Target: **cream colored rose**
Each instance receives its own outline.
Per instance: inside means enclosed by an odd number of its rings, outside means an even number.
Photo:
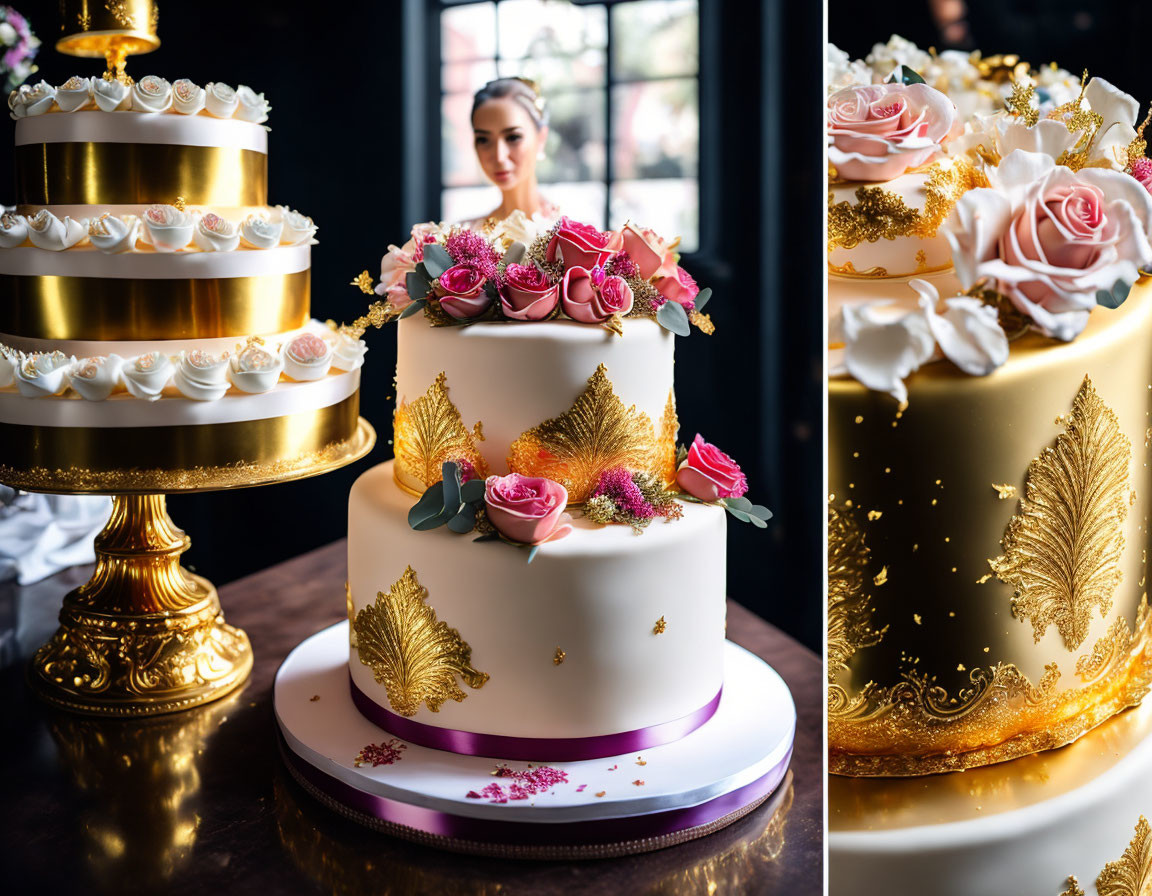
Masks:
[[[180,79],[173,83],[173,107],[178,114],[193,115],[198,113],[205,107],[206,93],[204,89],[188,79]]]
[[[219,252],[235,250],[239,246],[240,236],[239,227],[212,213],[208,213],[199,218],[194,231],[193,239],[196,246],[204,251],[214,251]]]
[[[279,244],[283,229],[283,223],[279,221],[272,221],[261,214],[253,213],[248,216],[241,225],[240,232],[243,243],[255,249],[268,249],[273,248]]]
[[[282,228],[281,242],[290,245],[298,245],[308,242],[313,239],[318,229],[311,218],[280,204],[276,208]]]
[[[236,91],[227,84],[216,82],[212,82],[205,86],[206,97],[205,108],[210,115],[220,118],[232,118],[237,109],[239,102]]]
[[[128,391],[135,397],[151,401],[158,400],[173,374],[173,366],[170,359],[161,352],[152,352],[140,356],[124,364],[121,369],[123,378]]]
[[[55,97],[58,107],[64,112],[70,113],[84,108],[92,99],[92,85],[90,79],[78,76],[74,76],[57,88]]]
[[[15,383],[21,396],[29,398],[42,398],[60,394],[66,390],[69,384],[68,372],[73,360],[59,351],[49,353],[39,353],[23,356],[14,373]]]
[[[95,78],[92,82],[93,97],[99,109],[106,112],[128,109],[131,104],[131,95],[129,87],[118,80],[107,80],[100,78]]]
[[[221,399],[229,388],[228,372],[229,362],[229,354],[225,351],[220,357],[199,349],[180,353],[173,378],[173,383],[182,394],[188,398],[200,401],[213,401]]]
[[[120,384],[121,368],[124,362],[120,356],[113,354],[106,356],[99,356],[82,359],[73,363],[69,373],[71,387],[87,401],[101,401],[107,399]]]
[[[140,231],[140,218],[134,215],[117,216],[105,214],[89,220],[88,233],[90,242],[98,249],[106,254],[121,254],[135,250]]]
[[[180,251],[192,241],[195,222],[191,214],[169,205],[154,205],[146,209],[142,216],[145,238],[157,251],[164,252]]]
[[[247,393],[260,393],[267,392],[275,386],[284,367],[280,353],[271,351],[258,342],[251,341],[246,345],[238,348],[231,360],[228,371],[229,379],[236,388]]]
[[[36,86],[22,85],[9,95],[9,107],[12,118],[17,119],[44,114],[49,111],[55,100],[56,91],[53,86],[42,80]]]
[[[45,250],[59,251],[70,248],[87,238],[87,220],[77,220],[67,216],[61,220],[46,209],[41,209],[35,215],[28,219],[28,236],[34,246]]]
[[[29,230],[27,219],[22,215],[11,212],[5,212],[0,217],[0,248],[12,248],[22,245],[27,241]]]
[[[258,94],[246,85],[240,85],[236,92],[238,104],[234,114],[234,118],[255,123],[262,123],[267,120],[270,106],[262,93]]]
[[[131,97],[131,106],[134,111],[150,113],[167,111],[173,104],[172,87],[168,81],[155,75],[149,75],[139,80],[132,86]]]

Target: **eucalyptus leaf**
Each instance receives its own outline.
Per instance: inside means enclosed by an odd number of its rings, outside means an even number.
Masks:
[[[771,510],[762,505],[751,505],[753,506],[747,511],[753,516],[766,521],[773,518],[773,514]]]
[[[926,83],[923,77],[918,73],[906,65],[901,65],[900,68],[894,71],[884,83],[901,83],[906,85]]]
[[[485,542],[489,541],[500,540],[499,534],[495,532],[490,532],[476,537],[473,541],[476,542]]]
[[[462,484],[460,491],[462,501],[466,503],[475,503],[483,500],[485,493],[485,481],[482,479],[473,479]]]
[[[712,296],[712,290],[710,287],[706,287],[701,289],[693,301],[697,312],[701,312]]]
[[[460,509],[462,502],[460,492],[459,466],[453,462],[449,461],[442,464],[442,488],[443,498],[442,505],[444,512],[454,516]]]
[[[427,489],[418,501],[410,510],[408,514],[408,522],[411,527],[416,528],[418,524],[439,514],[443,506],[443,488],[442,483],[437,483]]]
[[[423,262],[428,273],[432,279],[439,278],[444,272],[453,267],[455,263],[445,248],[436,243],[429,243],[424,246],[424,255]]]
[[[531,563],[537,554],[540,548],[540,545],[533,545],[529,550],[527,562]]]
[[[1118,280],[1114,285],[1111,290],[1099,290],[1096,294],[1096,299],[1099,305],[1112,309],[1120,307],[1127,298],[1131,289],[1131,284],[1127,284],[1122,280]]]
[[[661,326],[677,335],[685,337],[690,336],[690,326],[688,316],[682,305],[677,302],[669,300],[664,302],[657,312],[656,319]]]
[[[751,515],[748,519],[755,527],[763,529],[767,528],[767,524],[764,520],[757,516]]]
[[[411,527],[417,531],[426,531],[440,527],[449,521],[455,514],[442,510],[433,517]]]
[[[750,500],[744,497],[732,497],[724,499],[724,503],[728,506],[745,511],[750,511],[752,504]]]
[[[412,271],[407,274],[405,280],[406,289],[411,299],[416,300],[421,300],[425,298],[431,289],[431,282],[425,277],[417,271]]]
[[[459,534],[464,534],[473,530],[475,526],[475,510],[471,505],[465,504],[463,508],[458,514],[448,521],[447,526],[450,530]]]
[[[411,303],[402,311],[397,319],[403,319],[416,314],[423,310],[427,304],[426,300],[420,299]]]
[[[733,507],[726,505],[724,505],[729,514],[733,516],[737,519],[743,522],[750,522],[753,518],[748,513]]]
[[[527,252],[527,248],[524,243],[515,240],[509,247],[502,259],[503,265],[514,264],[521,264]]]

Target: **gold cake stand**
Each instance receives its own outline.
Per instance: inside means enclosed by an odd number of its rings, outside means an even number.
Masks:
[[[28,674],[33,687],[47,702],[65,709],[94,715],[127,717],[159,714],[190,708],[224,696],[244,682],[253,667],[252,649],[245,633],[225,622],[215,586],[183,568],[179,560],[191,541],[166,512],[166,494],[215,491],[293,481],[330,472],[364,457],[375,444],[376,433],[367,421],[358,416],[352,435],[305,454],[258,464],[234,463],[180,470],[134,469],[128,456],[122,469],[93,469],[78,458],[75,469],[0,466],[0,482],[18,489],[59,494],[110,494],[114,500],[111,518],[95,540],[96,568],[89,582],[65,596],[55,635],[34,654]]]

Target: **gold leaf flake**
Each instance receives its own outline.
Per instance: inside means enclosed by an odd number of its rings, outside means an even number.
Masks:
[[[525,475],[539,476],[555,480],[566,487],[570,503],[581,503],[591,495],[603,471],[619,467],[635,472],[643,471],[661,477],[661,458],[650,417],[633,407],[626,408],[614,392],[604,365],[600,364],[571,408],[559,416],[546,421],[519,436],[509,448],[508,468]]]
[[[887,567],[885,565],[875,576],[873,580],[876,586],[881,586],[886,584],[888,575]]]
[[[1119,564],[1124,545],[1123,524],[1128,512],[1128,468],[1131,451],[1128,439],[1120,432],[1116,416],[1101,400],[1086,376],[1073,402],[1064,433],[1028,466],[1025,495],[1002,540],[1004,554],[989,563],[1000,580],[1013,587],[1012,614],[1032,622],[1034,639],[1038,642],[1051,624],[1056,626],[1069,650],[1078,648],[1086,637],[1094,606],[1106,615],[1122,576]]]
[[[842,265],[836,265],[829,262],[829,270],[833,273],[845,276],[867,278],[884,278],[888,276],[888,270],[881,266],[876,266],[859,272],[855,267],[852,261],[848,260]]]
[[[659,473],[665,485],[670,485],[675,481],[677,465],[677,441],[679,428],[674,389],[670,389],[666,405],[660,420],[659,431],[658,457]]]
[[[1152,831],[1146,818],[1142,814],[1135,828],[1135,835],[1121,858],[1117,861],[1108,863],[1097,879],[1096,886],[1099,896],[1148,896],[1152,891]]]
[[[712,335],[715,331],[715,327],[709,315],[705,313],[694,310],[689,313],[689,320],[691,324],[697,327],[700,331],[706,335]]]
[[[1076,877],[1073,875],[1067,878],[1066,883],[1066,888],[1059,896],[1086,896],[1085,892],[1080,886]]]
[[[666,622],[664,616],[661,616],[654,625],[653,634],[658,635],[663,633],[666,629]]]
[[[553,659],[553,663],[558,666],[563,663],[566,657],[566,652],[557,646]]]
[[[1029,127],[1036,125],[1039,119],[1039,112],[1038,105],[1034,105],[1036,88],[1029,80],[1023,79],[1013,82],[1013,89],[1004,103],[1012,116],[1020,118]]]
[[[403,403],[397,408],[394,418],[394,447],[397,471],[401,477],[418,481],[426,488],[441,480],[443,462],[465,460],[472,464],[478,477],[485,478],[488,473],[487,466],[475,443],[482,431],[478,429],[471,432],[466,428],[456,407],[449,398],[445,372],[441,372],[425,394],[410,403]]]
[[[434,610],[426,602],[429,592],[419,584],[415,571],[409,566],[388,592],[378,592],[375,603],[361,610],[354,621],[360,661],[371,668],[376,681],[385,686],[390,706],[399,714],[406,717],[414,715],[422,702],[435,713],[447,699],[462,701],[468,696],[457,683],[457,676],[472,689],[479,689],[490,677],[471,666],[471,649],[456,630],[437,618]]]
[[[361,292],[367,295],[374,295],[373,279],[368,270],[364,270],[351,281],[350,284],[359,288]]]
[[[992,486],[996,491],[1000,500],[1008,500],[1017,497],[1017,490],[1015,486],[1010,484],[1002,484],[992,483]]]
[[[876,521],[882,518],[882,511],[876,510],[872,510],[867,512],[867,519],[870,521]]]

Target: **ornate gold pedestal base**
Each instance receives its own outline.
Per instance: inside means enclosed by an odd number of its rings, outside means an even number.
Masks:
[[[209,581],[186,572],[178,561],[191,542],[166,513],[164,495],[115,495],[111,519],[95,541],[97,565],[91,581],[65,596],[58,632],[32,657],[30,682],[44,699],[65,709],[105,716],[143,716],[186,709],[224,696],[246,680],[252,668],[252,651],[246,634],[225,623],[216,591]]]

